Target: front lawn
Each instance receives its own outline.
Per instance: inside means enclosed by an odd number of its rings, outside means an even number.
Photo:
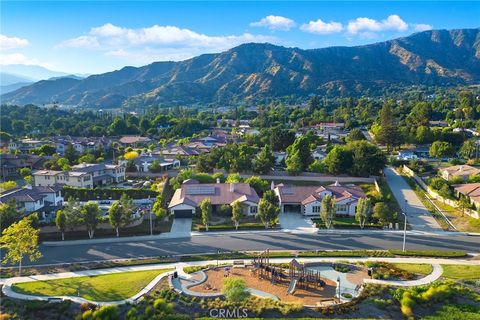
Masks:
[[[209,226],[209,231],[231,230],[235,230],[235,227],[232,221],[230,216],[222,216],[218,214],[213,214]],[[260,220],[253,216],[247,216],[243,217],[239,225],[238,230],[264,230],[265,226],[263,224]],[[202,219],[198,216],[194,216],[192,224],[192,231],[206,231],[206,229],[202,222]],[[269,228],[273,228],[276,227],[277,223],[272,223]]]
[[[160,269],[158,270],[149,270],[145,271],[117,273],[104,275],[81,277],[43,281],[35,281],[15,284],[12,288],[15,292],[32,295],[45,296],[79,296],[86,299],[94,301],[116,301],[129,298],[136,294],[142,289],[158,275],[172,270],[170,269]]]

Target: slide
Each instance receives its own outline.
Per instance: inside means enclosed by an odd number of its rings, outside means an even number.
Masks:
[[[298,280],[296,279],[292,279],[289,285],[287,292],[289,294],[293,294],[294,290],[295,291]]]

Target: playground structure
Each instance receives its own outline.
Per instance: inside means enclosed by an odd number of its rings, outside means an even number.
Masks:
[[[270,279],[271,283],[274,284],[281,281],[289,281],[287,292],[289,294],[294,294],[297,286],[301,287],[305,290],[312,288],[319,288],[324,286],[325,282],[321,277],[320,272],[306,268],[295,259],[292,260],[289,264],[288,275],[283,268],[271,264],[269,251],[268,249],[258,255],[253,260],[253,272],[258,276],[265,279]]]

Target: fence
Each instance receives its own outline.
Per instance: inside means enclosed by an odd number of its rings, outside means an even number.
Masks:
[[[404,165],[402,169],[404,173],[408,176],[412,177],[428,194],[431,197],[455,208],[459,208],[457,201],[442,197],[428,186],[425,183],[416,173],[405,165]],[[477,211],[469,209],[465,209],[465,213],[473,218],[478,219],[480,219],[480,217]]]

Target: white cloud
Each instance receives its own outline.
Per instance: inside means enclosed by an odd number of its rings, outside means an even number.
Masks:
[[[0,34],[0,49],[3,50],[13,49],[20,48],[28,46],[29,42],[27,39],[24,39],[16,37],[9,37],[2,34]]]
[[[303,24],[300,28],[302,31],[311,33],[320,34],[328,34],[335,33],[339,32],[343,30],[343,27],[341,23],[337,22],[329,22],[327,23],[319,19],[315,21],[311,21],[307,24]]]
[[[433,26],[428,24],[413,24],[413,27],[415,31],[424,31],[433,29]]]
[[[269,36],[255,35],[247,33],[239,35],[217,36],[211,36],[195,32],[188,29],[182,29],[175,26],[160,26],[156,25],[146,28],[134,29],[119,27],[108,23],[103,26],[92,28],[88,34],[64,41],[59,45],[62,47],[87,48],[88,49],[97,48],[109,50],[127,47],[153,46],[156,47],[172,47],[184,48],[193,47],[217,49],[222,49],[229,48],[242,43],[249,42],[257,42],[274,41],[275,38]]]
[[[199,54],[226,50],[243,43],[254,42],[269,42],[278,43],[278,39],[272,36],[256,35],[245,33],[238,35],[228,35],[214,36],[203,34],[187,29],[174,26],[164,26],[154,25],[150,27],[134,29],[121,27],[108,23],[98,27],[91,28],[88,34],[83,35],[70,39],[64,41],[56,46],[59,48],[81,48],[100,51],[109,56],[135,61],[139,63],[147,63],[156,60],[181,60],[189,58]]]
[[[406,31],[408,28],[408,24],[404,21],[397,15],[390,15],[385,19],[378,21],[374,19],[364,17],[360,17],[348,23],[347,28],[348,33],[355,35],[356,34],[362,34],[367,35],[376,32],[384,31],[388,30],[393,31]]]
[[[259,20],[260,21],[250,23],[250,26],[257,27],[265,27],[271,30],[276,30],[287,31],[294,27],[296,25],[294,20],[281,16],[269,15]]]

